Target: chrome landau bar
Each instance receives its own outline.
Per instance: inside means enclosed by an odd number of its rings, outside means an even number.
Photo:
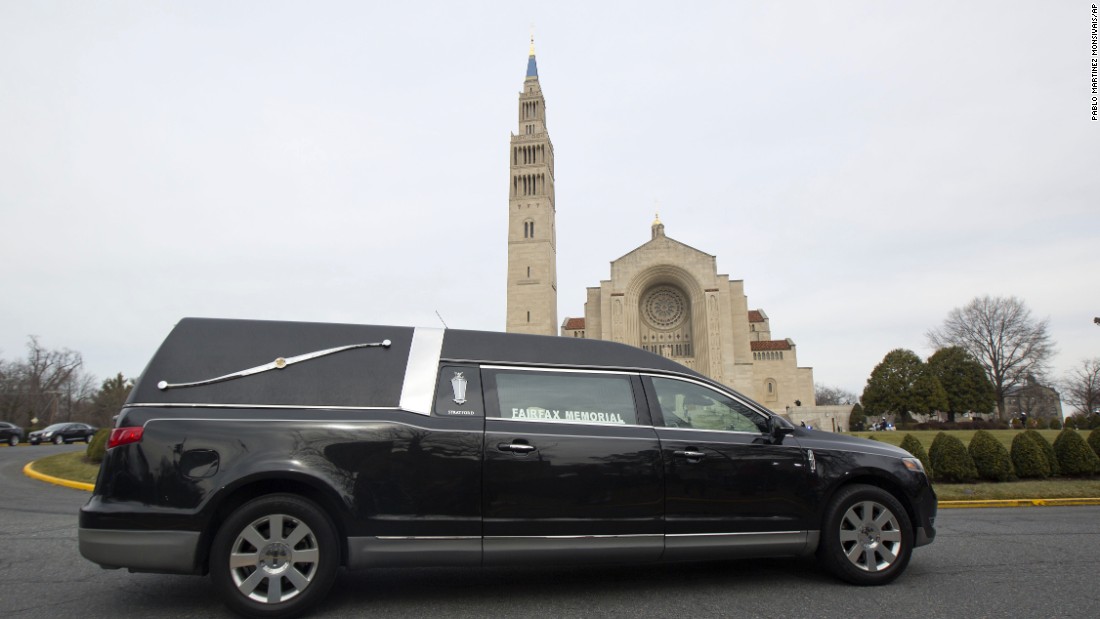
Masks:
[[[387,339],[380,342],[355,344],[331,348],[299,355],[287,358],[280,357],[269,363],[251,368],[213,378],[199,381],[180,383],[172,383],[162,380],[157,383],[157,388],[162,391],[170,389],[193,387],[218,383],[278,369],[282,369],[297,363],[354,349],[377,347],[388,348],[391,344],[391,340]]]

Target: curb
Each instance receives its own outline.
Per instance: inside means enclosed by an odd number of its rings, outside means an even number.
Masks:
[[[1053,498],[1047,499],[1033,498],[1027,499],[944,501],[939,501],[937,506],[941,509],[968,508],[1029,507],[1054,506],[1093,506],[1100,505],[1100,498]]]
[[[30,462],[24,466],[23,471],[24,475],[34,479],[61,486],[90,492],[94,490],[94,484],[84,483],[51,476],[36,471],[33,467],[34,462]]]

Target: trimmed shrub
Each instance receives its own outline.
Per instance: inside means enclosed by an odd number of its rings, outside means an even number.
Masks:
[[[1054,442],[1053,447],[1058,463],[1061,474],[1067,476],[1088,476],[1100,471],[1100,459],[1075,429],[1065,429],[1058,436]]]
[[[1088,436],[1087,443],[1098,456],[1100,456],[1100,428],[1092,430]]]
[[[857,402],[853,407],[850,413],[849,422],[849,431],[863,431],[866,426],[866,416],[861,405]]]
[[[1053,429],[1058,430],[1062,429],[1062,423],[1060,419],[1056,418],[1052,418],[1049,423],[1049,429]]]
[[[97,430],[86,450],[86,459],[92,463],[101,463],[105,456],[106,446],[111,432],[111,428],[104,428]]]
[[[979,477],[988,480],[1001,482],[1011,480],[1015,475],[1011,459],[1009,453],[999,441],[989,432],[985,430],[977,430],[971,439],[967,450],[972,458]]]
[[[971,456],[960,439],[955,436],[940,432],[935,436],[929,451],[929,456],[935,476],[935,481],[954,482],[973,482],[979,477]]]
[[[1011,449],[1011,457],[1017,475],[1021,478],[1046,478],[1052,474],[1052,467],[1043,448],[1027,432],[1017,434],[1013,439]]]
[[[919,459],[924,467],[926,473],[931,479],[933,476],[933,469],[928,455],[919,439],[910,434],[906,434],[900,444],[900,447]]]
[[[1029,437],[1043,452],[1050,466],[1050,476],[1056,476],[1061,475],[1057,457],[1051,444],[1042,433],[1035,430],[1030,430],[1022,433],[1025,436]]]

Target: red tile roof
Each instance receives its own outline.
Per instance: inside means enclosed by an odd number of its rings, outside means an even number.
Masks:
[[[585,318],[567,318],[563,328],[568,330],[585,329]]]
[[[748,313],[748,318],[749,322],[754,322],[756,323],[765,322],[765,319],[762,314],[759,310],[750,310]]]
[[[791,350],[791,345],[789,341],[785,340],[766,340],[764,341],[754,341],[750,342],[752,352],[753,351],[763,351],[786,350]]]

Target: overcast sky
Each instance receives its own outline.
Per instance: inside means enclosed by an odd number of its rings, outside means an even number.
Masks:
[[[80,351],[91,374],[137,376],[174,323],[185,315],[438,326],[437,310],[452,328],[504,330],[509,134],[514,132],[532,25],[556,164],[559,318],[583,315],[585,288],[609,277],[609,262],[648,240],[656,203],[669,236],[717,257],[719,272],[744,281],[750,307],[768,312],[774,337],[795,340],[800,365],[814,367],[815,381],[860,393],[870,372],[889,350],[904,346],[927,358],[926,332],[977,295],[1016,295],[1049,324],[1057,348],[1055,375],[1100,352],[1100,285],[1100,121],[1091,121],[1091,2],[692,2],[367,2],[0,2],[0,358],[19,360],[32,333],[47,347]]]

